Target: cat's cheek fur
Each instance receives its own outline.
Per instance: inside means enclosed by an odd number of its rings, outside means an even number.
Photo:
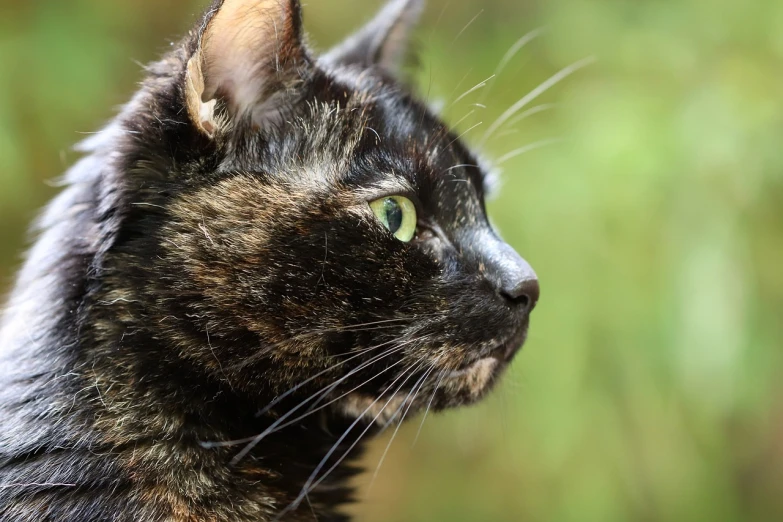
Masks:
[[[366,203],[345,208],[324,202],[321,186],[292,188],[273,178],[239,173],[207,188],[184,195],[170,207],[170,218],[159,233],[160,263],[153,271],[167,273],[167,284],[179,296],[160,303],[174,309],[160,312],[163,325],[167,316],[176,316],[176,308],[186,307],[188,315],[212,335],[209,345],[199,352],[205,366],[215,366],[214,347],[244,331],[257,339],[241,351],[221,349],[224,369],[242,365],[252,372],[248,359],[286,356],[307,360],[312,367],[327,365],[327,333],[357,324],[375,322],[386,323],[404,313],[415,315],[418,309],[405,311],[405,301],[434,282],[438,266],[388,235],[372,215]],[[319,316],[312,315],[312,303],[318,301]],[[265,369],[268,383],[276,369]],[[426,300],[421,300],[417,307],[427,312]],[[349,198],[333,198],[339,202]]]

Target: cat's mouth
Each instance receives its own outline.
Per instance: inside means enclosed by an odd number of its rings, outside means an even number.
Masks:
[[[460,369],[449,372],[446,377],[449,378],[456,378],[463,377],[492,370],[500,364],[501,360],[494,355],[491,355],[477,360],[470,363],[466,366]]]
[[[487,393],[524,343],[527,335],[527,326],[518,331],[508,340],[499,342],[495,346],[467,361],[460,367],[447,373],[442,383],[442,388],[452,399],[456,398],[464,404],[475,402]]]
[[[507,365],[521,348],[527,337],[527,326],[508,340],[497,343],[495,347],[490,349],[488,353],[480,355],[478,358],[467,361],[459,368],[447,374],[447,378],[456,378],[478,373],[484,372],[488,369],[494,369]]]
[[[527,325],[507,340],[501,341],[466,361],[459,367],[444,374],[442,378],[436,379],[437,383],[432,393],[445,394],[452,405],[455,398],[459,403],[466,404],[478,400],[490,389],[504,368],[508,365],[525,342],[527,335]],[[417,403],[420,408],[432,403],[432,399],[421,402],[419,396],[426,397],[426,393],[420,395],[421,387],[415,393],[408,391],[396,392],[389,398],[379,399],[372,395],[359,392],[352,393],[339,402],[338,411],[351,418],[361,417],[383,426],[392,421],[401,410],[406,412]]]

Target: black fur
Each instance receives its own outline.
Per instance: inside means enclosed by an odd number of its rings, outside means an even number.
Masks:
[[[214,118],[206,123],[194,116],[204,99],[191,93],[193,56],[209,53],[203,40],[215,17],[233,1],[215,2],[200,24],[166,57],[151,66],[141,89],[108,129],[82,146],[87,155],[66,174],[68,186],[51,204],[38,224],[39,236],[18,279],[0,328],[0,521],[218,521],[307,520],[344,521],[337,508],[352,498],[345,480],[358,470],[341,460],[361,435],[431,404],[436,410],[480,400],[522,343],[538,292],[533,272],[494,232],[485,215],[482,171],[474,155],[398,81],[383,56],[398,55],[398,49],[373,49],[374,63],[348,43],[319,61],[302,44],[299,2],[262,1],[265,16],[281,16],[273,58],[255,72],[264,88],[247,113],[229,83],[217,90]],[[392,194],[404,195],[416,203],[420,227],[412,243],[399,242],[374,217],[367,202]],[[419,2],[397,2],[396,11],[408,25]],[[393,38],[380,38],[376,45],[401,45]],[[378,25],[371,26],[399,30],[398,22]]]

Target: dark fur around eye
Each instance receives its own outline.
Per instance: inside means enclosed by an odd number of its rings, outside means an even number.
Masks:
[[[440,409],[474,402],[486,394],[524,340],[538,290],[534,272],[491,228],[484,212],[482,175],[474,158],[451,131],[395,78],[407,33],[422,7],[416,0],[394,0],[367,27],[327,55],[316,59],[303,43],[301,9],[297,0],[216,0],[195,28],[167,56],[152,65],[138,93],[106,129],[80,146],[86,155],[65,175],[68,184],[39,220],[39,238],[30,252],[0,325],[0,521],[222,521],[311,520],[342,520],[336,509],[352,497],[346,481],[356,470],[342,461],[356,452],[356,442],[386,423],[426,407]],[[416,202],[421,234],[409,244],[393,238],[375,217],[367,202],[390,195],[405,195]],[[403,222],[398,207],[386,214],[392,231]]]

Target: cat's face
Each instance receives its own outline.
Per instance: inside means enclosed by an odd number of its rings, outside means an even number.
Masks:
[[[165,219],[156,236],[155,272],[166,274],[160,288],[161,315],[186,319],[161,321],[165,336],[188,349],[187,356],[238,390],[314,397],[349,415],[387,420],[403,410],[458,405],[482,398],[525,340],[530,313],[538,298],[538,283],[530,266],[499,237],[486,217],[484,170],[456,136],[391,77],[393,62],[401,53],[398,38],[377,36],[408,30],[416,2],[395,2],[367,29],[321,60],[314,60],[301,44],[298,2],[227,0],[205,22],[199,43],[186,52],[190,59],[179,93],[195,137],[184,141],[194,147],[177,176],[183,181],[167,197]],[[247,23],[262,35],[271,26],[278,43],[267,45],[259,35],[248,40],[238,28]]]

